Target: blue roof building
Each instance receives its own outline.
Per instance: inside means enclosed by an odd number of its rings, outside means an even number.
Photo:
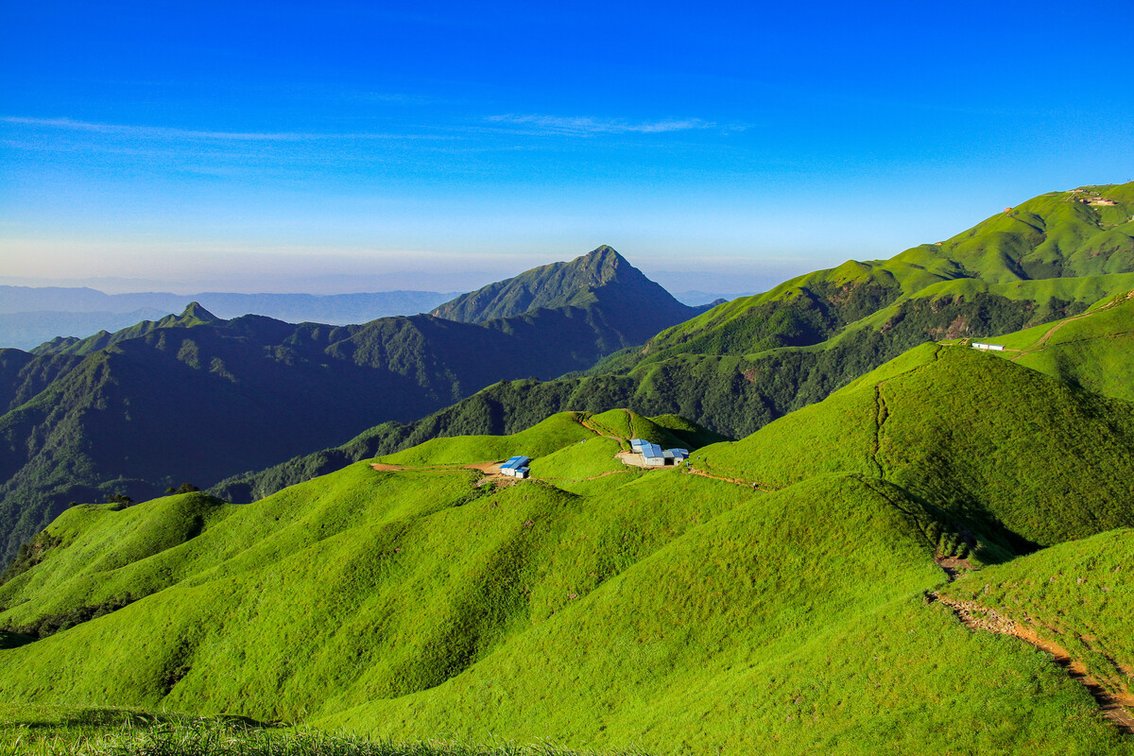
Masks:
[[[523,479],[529,477],[529,465],[531,461],[531,457],[517,455],[509,458],[500,465],[500,473],[504,475]]]
[[[689,455],[689,450],[682,448],[663,450],[660,445],[641,439],[630,439],[632,453],[640,454],[645,466],[659,466],[674,465],[687,459]]]
[[[656,444],[648,442],[644,442],[641,448],[641,453],[643,457],[644,461],[647,466],[665,466],[665,457],[662,448]]]

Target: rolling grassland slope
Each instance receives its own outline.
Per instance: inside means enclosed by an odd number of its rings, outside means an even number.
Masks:
[[[1030,643],[964,624],[944,598],[976,594],[1076,636],[1120,671],[1107,678],[1116,695],[1130,689],[1130,613],[1121,611],[1132,585],[1120,551],[1134,519],[1134,405],[1087,391],[998,357],[957,346],[926,345],[878,369],[820,403],[782,418],[741,441],[712,444],[694,452],[691,467],[642,471],[614,458],[632,434],[671,444],[690,430],[675,418],[646,418],[624,411],[558,414],[512,438],[442,438],[289,488],[252,504],[236,507],[196,492],[120,509],[105,505],[69,509],[46,530],[34,559],[0,587],[0,619],[11,647],[0,650],[0,698],[18,706],[114,705],[289,721],[401,742],[440,737],[467,744],[548,741],[567,747],[658,751],[939,751],[1131,752],[1134,747],[1085,686]],[[535,456],[529,481],[504,481],[484,465],[516,453]]]

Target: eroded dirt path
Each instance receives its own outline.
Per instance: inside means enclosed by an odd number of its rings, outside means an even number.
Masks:
[[[751,489],[754,491],[759,491],[768,492],[775,489],[765,486],[759,483],[731,477],[716,475],[694,467],[690,466],[686,468],[688,473],[711,479],[725,482]]]
[[[1013,636],[1051,655],[1056,664],[1065,669],[1071,677],[1081,683],[1097,702],[1103,715],[1125,734],[1134,736],[1134,696],[1129,692],[1114,692],[1090,674],[1082,661],[1074,659],[1066,649],[1054,642],[1040,637],[1030,625],[1015,621],[975,602],[955,599],[930,592],[927,597],[950,608],[960,621],[974,631],[983,631]],[[1121,681],[1112,687],[1122,686]]]
[[[1021,357],[1043,349],[1054,334],[1066,325],[1072,322],[1090,317],[1098,313],[1105,311],[1134,298],[1134,291],[1130,291],[1123,297],[1115,299],[1097,309],[1064,319],[1051,326],[1035,343],[1032,347],[1022,350],[1012,359],[1015,360]]]
[[[597,427],[590,422],[590,418],[580,416],[575,419],[583,428],[595,434],[596,436],[608,438],[623,443],[624,439],[607,431]],[[629,412],[624,410],[628,419],[627,423],[629,427],[633,426],[629,418]]]
[[[935,556],[934,561],[946,574],[950,582],[956,579],[959,573],[973,570],[973,566],[967,559],[954,556]]]
[[[872,444],[871,459],[876,469],[879,478],[885,478],[885,472],[880,460],[882,432],[883,426],[889,416],[889,410],[882,392],[883,381],[874,387],[875,411],[875,424]]]

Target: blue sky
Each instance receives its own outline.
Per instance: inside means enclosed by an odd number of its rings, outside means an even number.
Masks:
[[[1128,4],[982,3],[643,4],[571,3],[544,10],[527,3],[63,3],[7,1],[0,8],[0,272],[4,282],[85,282],[107,289],[350,291],[392,288],[462,289],[609,243],[671,290],[753,291],[800,272],[854,258],[878,258],[956,233],[1003,208],[1044,191],[1134,179],[1134,93],[1129,86],[1134,10]]]

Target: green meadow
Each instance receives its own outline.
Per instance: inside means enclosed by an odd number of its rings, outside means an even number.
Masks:
[[[1129,528],[1134,527],[1134,405],[962,346],[925,345],[740,441],[711,443],[694,452],[691,468],[626,468],[616,456],[632,435],[693,447],[706,433],[676,417],[647,418],[629,411],[560,413],[512,436],[442,438],[323,476],[247,505],[231,505],[196,491],[134,505],[86,505],[69,509],[47,529],[20,569],[1,585],[0,690],[11,732],[26,732],[34,712],[55,711],[55,723],[33,731],[41,738],[151,738],[153,730],[302,749],[321,738],[342,752],[477,753],[523,746],[607,752],[945,752],[1130,753],[1134,743],[1102,714],[1091,694],[1043,652],[1016,638],[971,630],[932,594],[965,597],[1048,628],[1119,694],[1131,688]],[[140,712],[138,727],[69,725],[66,712],[109,706]],[[531,480],[503,482],[471,467],[521,453],[534,456]],[[287,724],[228,732],[242,720]],[[948,557],[962,566],[956,583],[939,564]],[[184,726],[154,725],[191,711]]]
[[[140,710],[117,708],[74,708],[43,706],[0,706],[0,753],[33,756],[95,756],[99,754],[146,754],[150,756],[180,756],[184,754],[207,756],[565,756],[571,752],[547,744],[472,746],[437,741],[398,743],[374,740],[307,727],[289,727],[258,723],[239,717],[200,717],[172,714],[154,714]]]

